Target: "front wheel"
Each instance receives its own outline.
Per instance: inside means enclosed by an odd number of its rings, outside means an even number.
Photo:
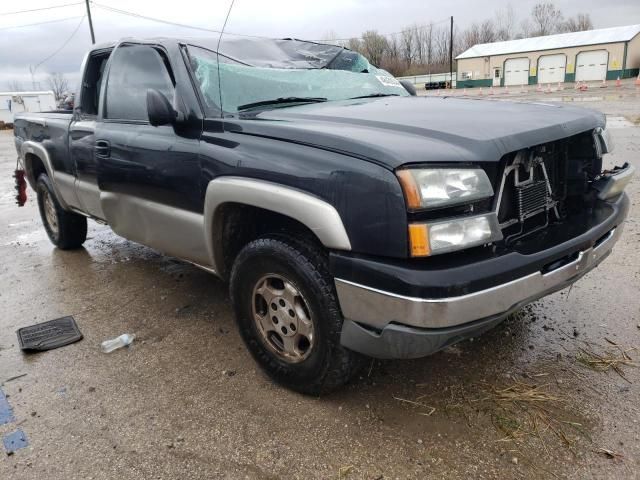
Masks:
[[[241,334],[249,350],[260,365],[272,378],[291,389],[307,394],[318,395],[341,386],[350,380],[357,371],[362,362],[362,356],[340,346],[340,334],[343,321],[332,280],[328,272],[327,261],[320,248],[310,243],[274,236],[257,239],[245,246],[239,254],[232,268],[230,283],[231,296]]]
[[[37,201],[41,218],[50,241],[61,250],[78,248],[83,244],[86,239],[87,233],[87,218],[76,213],[64,210],[60,205],[55,193],[50,178],[45,174],[41,174],[38,179],[37,184]]]

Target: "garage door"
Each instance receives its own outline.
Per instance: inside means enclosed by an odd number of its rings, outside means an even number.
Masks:
[[[576,70],[575,81],[601,81],[606,79],[608,56],[608,52],[605,50],[598,50],[594,51],[589,51],[578,53],[576,60]]]
[[[504,73],[505,85],[528,85],[529,69],[529,58],[517,58],[515,59],[510,59],[505,62]]]
[[[565,54],[558,54],[554,55],[540,56],[538,64],[538,84],[549,84],[563,82],[565,78],[566,58]]]

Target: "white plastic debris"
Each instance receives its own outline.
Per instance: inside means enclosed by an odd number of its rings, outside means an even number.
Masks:
[[[135,334],[123,334],[118,337],[113,339],[107,340],[101,343],[101,348],[104,353],[109,353],[120,348],[127,346],[131,344],[135,338]]]

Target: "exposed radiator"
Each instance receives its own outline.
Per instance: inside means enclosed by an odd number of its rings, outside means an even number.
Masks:
[[[517,186],[516,191],[518,206],[518,213],[519,221],[521,222],[544,211],[550,207],[551,201],[548,191],[546,180],[539,180]]]

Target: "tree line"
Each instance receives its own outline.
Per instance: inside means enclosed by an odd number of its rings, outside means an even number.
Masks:
[[[335,40],[335,35],[331,33],[327,34],[325,40],[332,43],[336,43],[363,54],[374,64],[397,76],[449,72],[450,25],[448,20],[442,22],[408,26],[398,33],[387,35],[381,34],[375,30],[367,30],[359,37],[346,40]],[[571,17],[565,18],[560,9],[550,2],[535,4],[527,18],[518,21],[514,8],[510,5],[505,8],[496,11],[492,18],[473,23],[463,29],[454,26],[453,45],[453,58],[476,44],[487,43],[554,34],[589,30],[593,29],[593,24],[588,13],[581,13]]]

